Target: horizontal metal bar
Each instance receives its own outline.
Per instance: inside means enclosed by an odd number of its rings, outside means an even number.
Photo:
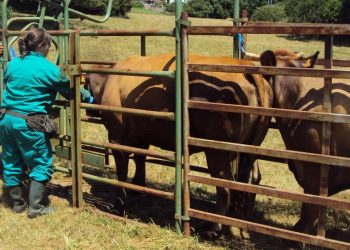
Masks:
[[[118,63],[118,61],[103,61],[87,60],[81,60],[80,63],[83,64],[88,64],[103,65],[113,65]]]
[[[202,71],[217,72],[240,73],[258,74],[271,75],[284,75],[295,76],[316,77],[339,78],[350,79],[350,70],[323,69],[296,68],[285,67],[283,68],[279,68],[267,66],[244,66],[222,65],[196,64],[188,64],[189,71]]]
[[[175,161],[174,154],[175,153],[161,153],[151,150],[144,149],[133,147],[122,145],[105,142],[103,143],[98,143],[86,140],[81,140],[82,144],[86,144],[92,146],[100,147],[130,153],[149,156],[157,158],[164,159],[174,162]]]
[[[301,233],[279,228],[242,220],[214,214],[193,209],[189,209],[189,216],[195,218],[216,223],[218,223],[236,227],[255,232],[272,236],[279,237],[291,240],[319,246],[334,249],[350,249],[350,243],[348,243],[330,239],[320,237],[320,236],[309,235]]]
[[[95,124],[104,124],[101,119],[101,118],[90,117],[84,116],[82,118],[81,116],[81,121],[86,122],[92,123]]]
[[[81,66],[81,72],[86,73],[97,73],[102,74],[121,75],[137,76],[152,77],[162,77],[175,78],[175,73],[171,71],[139,71],[119,70],[108,68],[101,68],[85,66]]]
[[[277,24],[273,25],[270,23],[266,24],[258,24],[260,25],[249,24],[242,26],[192,26],[188,28],[188,35],[225,35],[232,36],[237,33],[252,34],[291,34],[314,35],[350,35],[350,25],[344,24],[345,25],[327,24],[308,24],[310,25],[296,23],[287,25],[283,24]]]
[[[257,155],[270,156],[280,158],[285,158],[295,160],[310,162],[335,166],[350,167],[350,158],[343,157],[337,156],[329,156],[320,154],[303,152],[298,151],[286,150],[268,149],[257,146],[248,145],[236,143],[225,142],[189,137],[189,144],[193,146],[223,150],[236,152],[247,153]]]
[[[308,194],[304,194],[281,190],[278,190],[270,187],[266,187],[244,183],[220,179],[194,175],[190,174],[189,176],[189,180],[198,183],[210,185],[220,187],[227,188],[240,191],[247,192],[279,198],[302,202],[317,205],[339,209],[350,210],[350,201],[343,200],[320,196]]]
[[[68,100],[58,100],[58,99],[54,101],[54,105],[66,107],[70,107],[70,104]]]
[[[52,36],[69,36],[71,33],[76,32],[78,31],[74,30],[48,30],[47,32]],[[22,36],[28,32],[30,30],[13,31],[15,30],[6,30],[5,35],[6,36]]]
[[[350,60],[333,60],[332,63],[333,61],[333,66],[342,67],[350,67]],[[323,65],[329,60],[321,59],[317,59],[316,64],[319,65]]]
[[[163,112],[146,110],[127,108],[123,107],[119,107],[104,105],[81,103],[80,107],[83,109],[95,110],[104,111],[108,111],[116,113],[120,113],[136,115],[144,117],[147,117],[161,119],[172,121],[176,120],[175,119],[175,114],[171,112]]]
[[[123,30],[114,29],[110,30],[49,30],[47,31],[50,35],[55,36],[67,36],[72,33],[77,32],[82,36],[165,36],[172,37],[174,36],[174,32],[173,30],[165,31],[149,30],[137,31]],[[28,30],[22,31],[7,30],[5,34],[7,36],[19,36],[23,35],[28,32]]]
[[[228,104],[216,103],[197,101],[188,101],[188,107],[194,109],[207,110],[212,111],[225,112],[240,113],[260,115],[264,116],[283,117],[287,118],[305,120],[320,121],[336,123],[350,123],[350,115],[330,113],[305,111],[292,110],[273,108],[255,107],[243,105]]]
[[[333,59],[333,66],[342,67],[350,67],[350,61],[348,60],[339,60],[335,59],[334,61]],[[325,59],[317,59],[316,64],[317,65],[324,65],[326,61]],[[254,61],[261,61],[257,58],[250,58],[247,60]]]
[[[161,31],[157,30],[144,30],[136,31],[124,30],[112,29],[110,30],[79,30],[81,36],[168,36],[173,37],[174,35],[174,31],[172,30]]]
[[[128,189],[133,190],[144,193],[147,193],[152,195],[157,196],[170,200],[174,200],[175,198],[174,194],[169,192],[162,191],[149,188],[140,186],[133,184],[116,180],[109,179],[92,175],[86,173],[82,173],[82,177],[89,180],[93,180],[102,183],[111,185]],[[71,174],[69,170],[66,168],[61,167],[57,166],[54,165],[54,167],[55,171],[59,171],[67,174]]]

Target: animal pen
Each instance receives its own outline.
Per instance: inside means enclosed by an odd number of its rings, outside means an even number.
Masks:
[[[73,207],[79,207],[83,204],[82,189],[82,178],[88,179],[158,196],[175,201],[175,228],[178,233],[190,234],[190,217],[223,224],[264,234],[324,247],[339,249],[350,249],[350,243],[325,238],[325,217],[326,207],[350,210],[350,201],[327,197],[329,168],[333,166],[350,167],[350,158],[330,156],[330,123],[350,123],[350,116],[331,113],[331,88],[332,78],[350,79],[350,70],[331,69],[334,66],[350,67],[350,61],[333,60],[333,35],[350,35],[350,25],[298,24],[252,24],[240,25],[238,1],[235,0],[235,26],[192,26],[184,13],[181,17],[182,5],[181,0],[176,0],[175,30],[166,31],[85,30],[70,30],[68,21],[70,14],[93,21],[102,22],[107,20],[111,12],[112,0],[109,0],[105,18],[98,19],[69,8],[70,0],[62,0],[58,3],[51,1],[40,1],[37,17],[19,17],[7,20],[6,11],[9,0],[4,0],[2,18],[2,41],[5,48],[3,57],[5,66],[9,59],[8,49],[25,30],[32,26],[45,27],[54,38],[54,43],[58,51],[55,59],[65,73],[71,78],[71,101],[57,100],[56,105],[61,106],[59,124],[60,131],[59,142],[55,149],[56,156],[71,160],[72,170],[55,165],[55,170],[72,175]],[[271,108],[261,108],[246,106],[193,101],[189,101],[188,72],[195,71],[228,72],[319,77],[324,78],[323,113],[299,111]],[[238,48],[237,33],[248,34],[282,34],[321,35],[325,36],[325,58],[318,61],[325,69],[302,69],[253,66],[237,66],[192,64],[188,62],[188,37],[205,35],[234,36],[234,47]],[[322,154],[318,154],[285,150],[276,150],[241,144],[195,138],[189,134],[188,109],[199,109],[212,111],[250,114],[279,117],[285,117],[322,122]],[[319,196],[279,190],[273,188],[195,175],[189,161],[189,145],[257,155],[259,158],[278,161],[299,160],[321,164],[321,183]],[[190,205],[190,182],[204,184],[313,204],[323,207],[319,215],[317,236],[305,234],[270,226],[219,215],[193,209]],[[81,75],[86,73],[95,73],[158,77],[167,77],[173,79],[176,85],[176,113],[150,111],[81,103],[79,90]],[[141,40],[141,55],[146,56],[146,36],[166,36],[175,37],[176,45],[176,71],[141,72],[137,71],[124,71],[90,66],[98,62],[85,61],[80,58],[80,36],[139,36]],[[81,138],[81,122],[101,123],[97,118],[80,117],[81,109],[106,111],[169,120],[176,123],[176,153],[165,153],[109,143],[98,143]],[[105,157],[86,150],[94,148],[109,155],[109,150],[116,150],[158,158],[171,162],[175,165],[176,187],[175,193],[162,191],[83,173],[82,164],[105,166]],[[61,9],[57,18],[46,17],[46,8],[52,5]],[[234,54],[239,57],[239,48]],[[1,84],[1,95],[3,88]]]

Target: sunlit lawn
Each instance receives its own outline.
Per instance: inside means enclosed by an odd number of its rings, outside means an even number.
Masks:
[[[19,249],[23,248],[44,249],[195,249],[254,248],[253,242],[246,245],[232,242],[220,243],[218,247],[208,243],[198,243],[197,238],[185,238],[179,237],[167,227],[163,228],[156,224],[151,223],[146,226],[135,221],[130,222],[112,220],[105,216],[97,214],[87,205],[84,210],[71,209],[66,200],[51,195],[53,205],[57,212],[52,215],[34,220],[29,220],[23,215],[12,214],[7,208],[0,206],[0,249]],[[140,37],[82,37],[80,45],[82,60],[113,60],[117,61],[128,57],[140,54]],[[129,19],[112,18],[103,24],[95,24],[88,21],[72,20],[72,27],[82,29],[106,29],[145,30],[154,29],[163,31],[172,30],[175,22],[174,17],[169,15],[149,14],[138,10],[128,15]],[[273,35],[249,35],[247,40],[249,52],[260,53],[268,49],[277,49],[284,48],[294,51],[302,51],[306,54],[310,54],[320,49],[323,58],[323,41],[296,41],[288,40],[285,36]],[[263,214],[261,219],[289,228],[298,220],[300,204],[293,202],[258,196],[257,211]],[[285,164],[274,163],[263,161],[260,163],[262,174],[262,184],[286,190],[302,191]],[[209,37],[204,35],[199,37],[189,37],[190,53],[208,55],[232,55],[232,37],[222,36]],[[147,177],[149,185],[173,190],[174,174],[172,169],[149,164],[147,168]],[[147,54],[161,54],[175,51],[175,39],[170,37],[147,37]],[[90,140],[103,142],[108,140],[103,126],[83,124],[82,137]],[[270,130],[262,146],[270,148],[285,148],[277,130]],[[231,20],[214,20],[190,18],[192,25],[233,25]],[[191,187],[202,192],[192,195],[202,198],[212,200],[215,188],[201,185],[194,185]],[[350,48],[344,47],[334,47],[334,55],[335,59],[350,59]],[[206,163],[203,154],[197,154],[191,157],[193,164],[205,166]],[[331,216],[329,228],[333,227],[340,223],[340,217]],[[341,193],[337,196],[350,200],[350,191]],[[271,244],[258,243],[259,248],[263,248]],[[59,181],[61,174],[54,178]],[[344,213],[345,218],[349,218],[349,214]],[[158,212],[163,211],[161,206]],[[133,175],[133,169],[129,175]]]

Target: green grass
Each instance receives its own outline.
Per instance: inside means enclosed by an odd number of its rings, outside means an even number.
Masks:
[[[162,13],[151,9],[139,8],[132,8],[131,11],[131,13],[136,14],[144,14],[159,15],[163,15]]]
[[[71,208],[66,198],[59,195],[51,195],[52,204],[56,211],[53,215],[33,220],[27,219],[25,215],[12,214],[7,207],[0,206],[0,235],[1,249],[19,249],[23,248],[42,249],[263,249],[280,249],[282,245],[279,239],[253,234],[248,241],[243,241],[238,238],[229,239],[221,238],[213,244],[207,243],[196,237],[186,238],[179,237],[174,232],[173,223],[173,203],[147,196],[143,196],[131,201],[129,217],[137,217],[134,221],[114,220],[105,215],[98,213],[87,204],[82,210]],[[81,58],[88,60],[119,60],[132,56],[140,54],[140,37],[82,37],[81,44]],[[144,10],[134,9],[127,19],[112,18],[102,24],[96,24],[88,21],[72,20],[71,24],[74,28],[85,29],[162,30],[172,30],[176,19],[172,16],[155,14]],[[298,220],[300,204],[294,202],[276,199],[258,195],[257,200],[255,220],[269,224],[289,228]],[[248,51],[260,53],[268,49],[277,49],[286,48],[293,51],[303,51],[305,55],[313,53],[317,50],[323,51],[323,43],[319,41],[296,41],[288,40],[285,36],[271,35],[248,35]],[[285,164],[274,163],[264,161],[260,163],[262,174],[262,184],[282,189],[302,192],[291,173]],[[232,56],[232,38],[223,36],[202,36],[189,38],[190,53],[195,54]],[[174,172],[172,168],[167,168],[152,164],[147,164],[147,186],[172,191],[174,188]],[[161,54],[175,51],[175,38],[159,37],[147,37],[147,54]],[[83,138],[99,142],[106,142],[107,136],[104,127],[98,125],[84,124],[82,131]],[[342,229],[349,227],[349,212],[337,213],[329,209],[328,218],[328,228],[333,231],[335,227]],[[210,186],[192,184],[193,197],[212,202],[215,198],[215,188]],[[263,147],[280,149],[285,147],[277,130],[270,130],[264,142]],[[193,25],[232,25],[232,21],[189,18]],[[350,55],[350,48],[340,47],[334,47],[334,55],[335,59],[348,59]],[[191,164],[205,166],[206,164],[203,154],[199,153],[191,156]],[[70,184],[69,180],[59,173],[54,176],[53,183]],[[336,196],[350,200],[350,191],[345,191]],[[133,164],[129,176],[133,176],[134,168]],[[89,192],[88,185],[84,184],[85,192]],[[111,165],[115,164],[111,156]],[[195,202],[191,205],[199,206]]]

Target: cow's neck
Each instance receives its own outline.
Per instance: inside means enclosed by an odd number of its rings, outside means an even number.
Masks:
[[[105,85],[106,81],[106,76],[104,75],[100,75],[96,74],[91,86],[91,90],[94,96],[96,103],[101,104],[101,101]]]
[[[274,106],[277,108],[290,109],[294,109],[296,104],[299,99],[300,95],[300,77],[276,76],[275,78],[274,87],[274,91],[275,101]]]

